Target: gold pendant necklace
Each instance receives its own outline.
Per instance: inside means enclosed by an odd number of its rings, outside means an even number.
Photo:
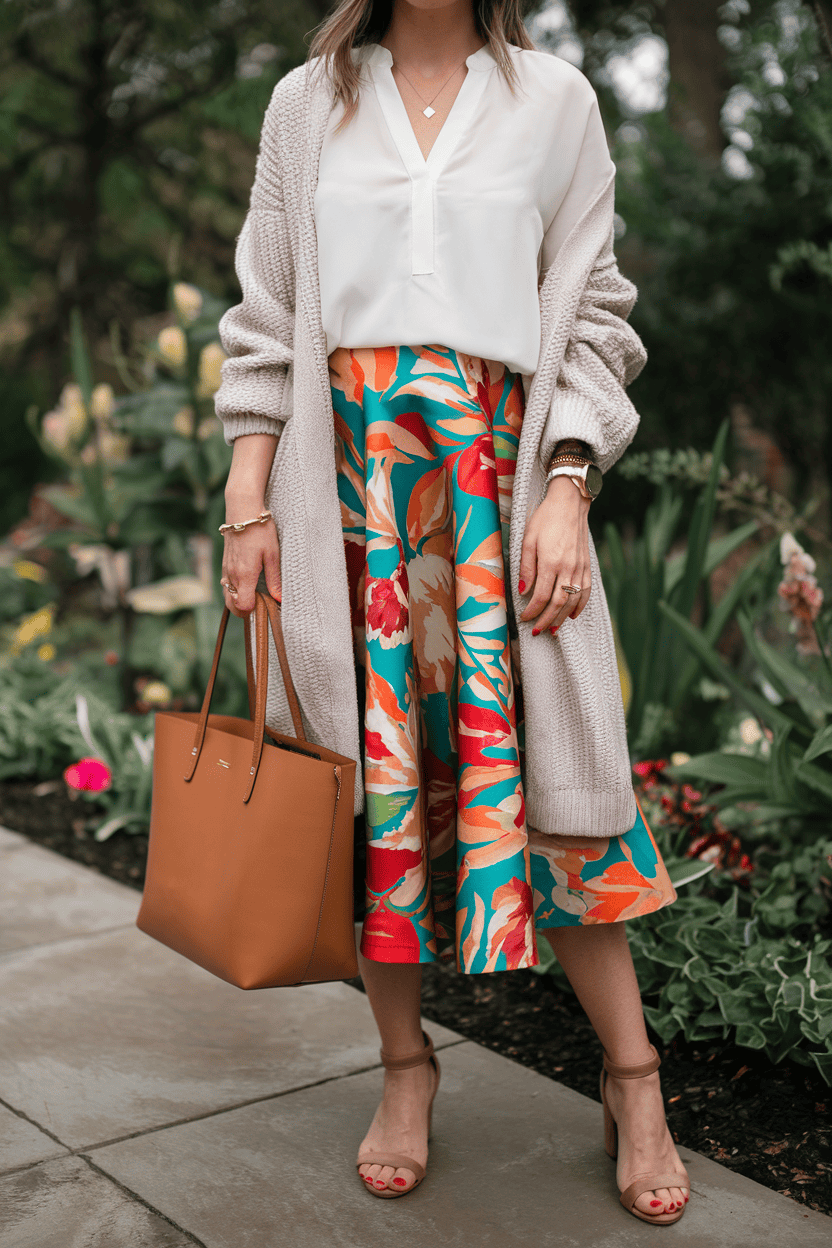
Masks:
[[[455,68],[431,100],[426,102],[414,85],[398,64],[393,63],[417,95],[426,106],[422,111],[424,116],[430,119],[437,111],[431,107],[433,102],[449,83],[451,79],[466,62],[468,58]]]

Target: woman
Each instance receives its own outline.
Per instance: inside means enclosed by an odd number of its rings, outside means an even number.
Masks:
[[[422,963],[451,957],[466,974],[536,965],[536,929],[549,940],[602,1042],[606,1141],[626,1209],[648,1222],[676,1222],[688,1201],[689,1181],[665,1122],[655,1051],[647,1036],[623,921],[674,901],[676,895],[634,798],[612,631],[586,515],[602,475],[632,440],[638,419],[623,389],[644,365],[644,349],[626,322],[636,291],[617,271],[611,245],[614,176],[594,93],[577,69],[533,49],[513,0],[345,0],[317,32],[308,62],[279,82],[266,115],[250,208],[238,242],[236,266],[244,297],[220,322],[227,358],[216,405],[234,454],[226,491],[227,522],[252,524],[227,536],[222,580],[227,606],[239,616],[251,611],[259,574],[282,607],[283,630],[309,738],[359,759],[353,810],[366,824],[366,907],[360,949],[360,971],[381,1036],[385,1093],[358,1155],[358,1172],[367,1189],[383,1198],[406,1194],[423,1178],[439,1066],[419,1023]],[[281,681],[270,679],[269,724],[292,732]],[[268,508],[275,524],[253,522]]]

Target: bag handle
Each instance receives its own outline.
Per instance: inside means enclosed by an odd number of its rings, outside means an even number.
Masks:
[[[255,684],[251,665],[251,649],[248,617],[244,620],[246,635],[247,678],[250,702],[254,693],[254,728],[253,751],[248,784],[243,801],[248,802],[254,787],[263,750],[268,679],[268,625],[271,626],[297,739],[305,742],[299,705],[289,669],[278,606],[271,596],[257,591],[255,595],[255,639],[257,658],[257,671],[263,675]],[[230,611],[226,605],[221,618],[212,666],[198,722],[189,766],[184,778],[187,783],[193,778],[203,747],[221,652],[225,638]]]
[[[280,605],[259,583],[255,593],[263,596],[266,606],[282,676],[297,741],[306,742],[298,700],[290,672],[282,627],[282,619]],[[251,635],[248,618],[245,622],[244,634],[250,718],[255,718],[256,695],[252,656]]]

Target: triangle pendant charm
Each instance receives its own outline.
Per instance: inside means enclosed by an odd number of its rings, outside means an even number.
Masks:
[[[432,117],[436,111],[431,106],[427,106],[423,111],[424,115],[428,118]]]

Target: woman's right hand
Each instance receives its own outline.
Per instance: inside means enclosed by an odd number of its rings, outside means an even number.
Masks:
[[[254,609],[256,585],[263,570],[269,594],[279,602],[282,598],[278,536],[274,521],[270,519],[264,523],[251,525],[242,531],[225,533],[222,578],[238,591],[234,595],[223,585],[224,600],[231,612],[240,617],[248,615]],[[226,510],[226,523],[240,523],[258,516],[265,510],[264,496],[278,441],[277,437],[269,434],[251,434],[237,437],[233,444],[232,462],[225,490]]]
[[[282,599],[279,546],[276,528],[273,520],[269,519],[263,524],[253,525],[240,532],[229,532],[224,535],[224,552],[222,566],[222,579],[238,590],[233,595],[227,586],[223,586],[224,601],[233,614],[243,618],[253,610],[255,602],[255,588],[263,569],[268,591],[279,603]],[[239,522],[257,515],[265,509],[262,503],[243,516],[237,506],[226,518],[227,523]]]

